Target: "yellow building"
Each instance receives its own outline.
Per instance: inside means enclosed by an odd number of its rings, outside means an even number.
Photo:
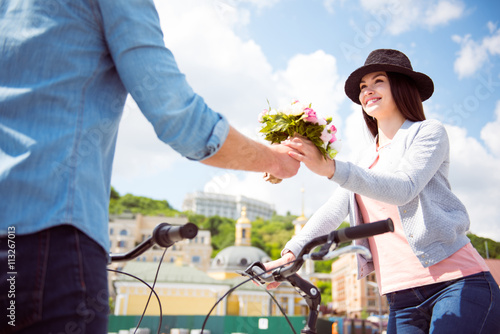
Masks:
[[[213,261],[207,273],[192,265],[182,264],[178,262],[162,264],[159,271],[155,289],[161,301],[163,315],[206,315],[219,299],[228,294],[217,305],[211,315],[222,315],[261,316],[281,315],[281,311],[274,303],[265,288],[258,286],[252,282],[247,282],[233,291],[229,290],[248,279],[239,275],[236,271],[242,271],[255,261],[267,262],[271,259],[263,250],[250,246],[251,224],[247,216],[244,208],[236,225],[235,245],[222,250]],[[128,276],[119,276],[115,281],[114,286],[116,297],[114,315],[140,315],[143,311],[150,293],[150,288]],[[284,282],[280,287],[270,292],[279,303],[287,315],[307,315],[307,307],[304,301],[290,284]],[[122,271],[138,276],[152,286],[159,263],[137,261],[133,261],[126,264]],[[147,315],[159,315],[159,305],[153,294],[146,312]]]
[[[154,289],[160,298],[163,315],[207,315],[219,299],[237,284],[242,283],[243,277],[230,280],[217,280],[210,277],[199,269],[190,266],[162,263]],[[223,298],[210,315],[224,315],[228,314],[253,315],[267,314],[269,296],[265,292],[249,282],[233,292],[228,298]],[[114,315],[139,315],[143,312],[151,291],[146,285],[126,275],[117,279],[114,285],[116,293],[116,297]],[[138,276],[152,286],[159,263],[147,262],[130,262],[125,265],[123,271]],[[159,305],[156,296],[152,295],[145,315],[159,315]]]
[[[140,213],[135,216],[126,216],[113,218],[109,223],[110,247],[112,253],[124,253],[128,251],[151,235],[156,226],[162,223],[168,223],[172,225],[183,225],[188,223],[188,218],[182,217],[142,216]],[[212,249],[210,231],[204,230],[199,230],[197,236],[193,239],[188,239],[178,242],[168,249],[164,259],[165,262],[173,263],[178,262],[186,264],[190,264],[202,270],[207,270],[210,264]],[[163,254],[164,249],[160,247],[155,246],[134,260],[136,261],[158,262]]]

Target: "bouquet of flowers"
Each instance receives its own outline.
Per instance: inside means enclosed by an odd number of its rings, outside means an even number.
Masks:
[[[337,129],[332,122],[332,117],[324,118],[318,115],[312,108],[312,104],[305,105],[295,99],[290,105],[276,109],[271,108],[265,109],[259,114],[259,121],[263,126],[260,132],[264,134],[264,138],[272,143],[279,143],[297,134],[307,138],[312,141],[325,158],[333,159],[338,153],[340,146],[336,136]],[[279,183],[281,180],[271,177],[267,180],[273,183]]]

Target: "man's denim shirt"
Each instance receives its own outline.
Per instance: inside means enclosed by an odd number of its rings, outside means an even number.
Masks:
[[[152,123],[158,137],[185,157],[194,160],[200,160],[215,154],[227,136],[229,125],[224,117],[208,108],[201,97],[194,93],[179,70],[172,54],[165,46],[158,16],[152,0],[109,1],[105,0],[58,1],[36,0],[5,0],[0,3],[0,231],[4,234],[9,226],[14,226],[17,234],[26,234],[61,224],[72,224],[95,239],[107,251],[109,247],[108,230],[108,210],[111,170],[118,128],[126,97],[130,93],[147,119]]]

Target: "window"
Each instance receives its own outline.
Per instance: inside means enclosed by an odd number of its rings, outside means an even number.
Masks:
[[[125,248],[127,244],[126,241],[122,240],[120,242],[119,240],[118,247]]]
[[[128,233],[126,229],[122,229],[120,232],[120,235],[124,236],[128,235]]]
[[[193,263],[197,264],[201,262],[201,260],[200,256],[193,256],[192,259],[192,263]]]

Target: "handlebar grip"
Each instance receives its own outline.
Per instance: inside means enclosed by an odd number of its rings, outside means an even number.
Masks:
[[[174,226],[167,223],[162,223],[155,228],[153,235],[155,242],[159,245],[163,247],[167,247],[171,246],[174,242],[180,241],[184,239],[193,239],[197,234],[198,228],[195,224],[191,223],[187,223],[184,225],[178,226]]]
[[[389,219],[374,222],[372,223],[363,224],[335,231],[334,241],[337,243],[340,243],[368,237],[376,235],[394,231],[394,225],[392,219],[388,218]]]

